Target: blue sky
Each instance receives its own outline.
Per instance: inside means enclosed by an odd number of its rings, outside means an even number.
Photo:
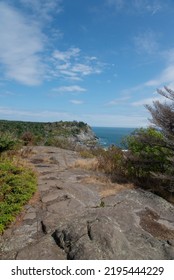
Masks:
[[[151,104],[153,100],[164,100],[156,92],[156,88],[161,88],[165,85],[174,89],[174,0],[168,0],[44,0],[0,0],[0,119],[39,121],[47,121],[74,120],[86,122],[92,126],[139,127],[147,126],[149,115],[143,104]]]

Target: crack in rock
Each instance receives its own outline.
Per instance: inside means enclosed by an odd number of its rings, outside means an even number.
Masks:
[[[90,240],[92,241],[93,239],[91,231],[91,226],[89,221],[87,221],[87,234]]]
[[[41,228],[43,233],[45,234],[49,233],[47,231],[47,228],[43,221],[41,221]]]

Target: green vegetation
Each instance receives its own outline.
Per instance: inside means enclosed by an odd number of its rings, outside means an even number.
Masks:
[[[127,165],[129,173],[138,180],[141,184],[146,185],[148,183],[152,185],[156,188],[155,192],[162,189],[164,193],[168,192],[172,195],[174,191],[174,91],[165,87],[164,90],[158,90],[158,93],[166,98],[169,102],[160,103],[159,101],[155,101],[152,106],[146,105],[146,107],[150,112],[152,117],[151,122],[153,124],[153,128],[142,129],[138,130],[135,134],[127,139],[129,153],[127,157]]]
[[[9,121],[1,120],[0,123],[0,234],[3,233],[4,229],[14,220],[16,215],[21,211],[22,207],[32,196],[36,190],[37,180],[35,173],[31,169],[20,164],[20,157],[18,151],[23,145],[49,145],[56,146],[67,149],[76,149],[76,144],[73,140],[71,143],[71,138],[75,137],[82,132],[88,132],[89,128],[87,124],[75,121],[71,122],[63,122],[63,121],[51,123],[28,122],[16,121]]]
[[[158,93],[162,95],[168,99],[168,102],[160,103],[159,101],[155,101],[152,106],[145,106],[150,112],[152,117],[151,121],[153,125],[146,128],[141,128],[134,131],[134,133],[124,139],[123,143],[127,151],[123,151],[119,148],[115,146],[109,147],[106,151],[102,149],[97,149],[86,151],[81,151],[81,155],[84,157],[96,157],[98,161],[98,168],[109,176],[112,180],[132,182],[139,186],[149,189],[158,194],[172,201],[173,201],[174,185],[174,91],[171,90],[165,87],[165,90],[158,90]]]
[[[36,190],[37,183],[37,179],[35,174],[30,168],[26,167],[19,163],[21,158],[16,159],[16,153],[21,144],[19,140],[12,134],[4,132],[5,133],[1,132],[0,137],[0,234],[2,234],[6,227],[14,220],[16,215],[21,211],[22,207],[32,196]]]
[[[0,155],[3,152],[16,149],[19,146],[20,142],[20,141],[16,139],[16,137],[12,134],[7,132],[3,133],[1,131],[0,136]]]
[[[127,154],[127,170],[129,175],[133,178],[143,178],[146,182],[145,178],[149,180],[149,177],[152,177],[152,173],[157,172],[161,172],[163,173],[167,171],[169,167],[169,157],[173,155],[168,148],[161,146],[158,144],[164,141],[164,137],[162,133],[154,128],[150,127],[146,129],[141,128],[135,131],[133,135],[127,137],[125,141],[129,151]]]
[[[71,147],[71,143],[73,150],[74,146],[69,139],[75,137],[82,132],[88,132],[89,126],[83,122],[72,121],[72,122],[65,121],[55,122],[28,122],[16,121],[12,121],[0,120],[0,133],[3,134],[9,131],[13,134],[13,137],[17,138],[24,145],[51,145],[59,147],[66,148]]]
[[[5,159],[0,158],[0,163],[0,232],[1,234],[9,224],[21,210],[23,205],[30,199],[36,190],[37,181],[36,176],[33,171],[29,169],[19,165],[17,165],[12,161]]]

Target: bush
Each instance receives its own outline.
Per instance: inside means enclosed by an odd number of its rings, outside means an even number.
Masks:
[[[24,132],[21,136],[21,139],[26,147],[28,145],[33,145],[35,142],[35,138],[33,134],[29,131]]]
[[[12,161],[0,159],[0,164],[0,233],[3,233],[4,229],[13,221],[16,215],[21,211],[22,207],[32,196],[36,190],[37,181],[35,173],[32,170],[24,168],[23,166],[19,166],[15,165]]]
[[[119,148],[113,145],[109,147],[108,150],[100,149],[100,153],[97,156],[98,161],[98,165],[99,169],[103,171],[105,173],[110,176],[115,180],[115,179],[119,180],[125,178],[124,158],[124,154],[122,150]]]
[[[128,148],[127,158],[126,162],[127,172],[128,176],[135,179],[141,179],[141,182],[147,183],[152,177],[153,179],[153,173],[164,173],[168,170],[170,162],[169,159],[171,155],[171,151],[167,148],[159,144],[162,144],[164,140],[163,134],[159,131],[154,128],[150,127],[146,129],[141,128],[135,131],[134,135],[128,136],[125,141],[125,143]]]
[[[13,134],[7,133],[0,133],[0,153],[10,150],[16,149],[19,144],[19,140],[17,140],[15,136]]]

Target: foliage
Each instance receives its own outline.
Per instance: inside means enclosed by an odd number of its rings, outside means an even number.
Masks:
[[[163,134],[159,131],[154,128],[150,127],[146,129],[141,128],[135,131],[133,135],[128,136],[125,141],[129,151],[127,154],[127,169],[128,175],[131,175],[132,177],[143,178],[141,177],[148,178],[151,176],[152,172],[164,172],[168,169],[169,163],[169,158],[172,154],[168,148],[158,145],[164,141]]]
[[[167,101],[162,103],[158,101],[154,101],[152,105],[145,105],[151,114],[151,120],[150,120],[154,127],[150,127],[146,129],[141,129],[135,132],[133,136],[128,137],[127,142],[129,152],[127,155],[127,166],[128,174],[142,182],[144,185],[148,183],[152,183],[158,187],[163,189],[163,192],[167,192],[172,193],[174,192],[174,91],[165,87],[164,90],[157,90],[158,93],[163,96],[166,97]]]
[[[5,151],[11,150],[17,148],[17,147],[19,143],[19,142],[14,135],[7,132],[5,133],[0,133],[0,153],[4,152]]]
[[[121,149],[113,145],[106,150],[103,149],[102,151],[100,148],[100,152],[97,156],[98,162],[98,168],[108,175],[115,178],[117,177],[117,180],[121,179],[119,178],[125,176],[124,159],[124,155]]]
[[[94,158],[94,155],[91,150],[87,149],[81,149],[79,152],[81,157],[84,158]]]
[[[62,137],[66,138],[73,137],[81,133],[82,132],[88,132],[89,127],[88,127],[87,123],[74,121],[70,122],[67,121],[63,122],[64,121],[56,122],[31,122],[13,121],[9,121],[1,120],[0,123],[0,133],[4,134],[7,130],[12,132],[14,137],[23,141],[23,145],[49,145],[55,142],[56,142],[56,138]],[[62,145],[63,145],[58,139],[57,142],[57,146]]]
[[[0,159],[0,232],[1,234],[9,224],[21,210],[23,205],[31,198],[33,194],[36,190],[37,181],[36,176],[32,170],[24,168],[23,166],[18,166],[13,162],[6,159]]]
[[[34,145],[35,139],[34,135],[29,131],[24,132],[21,136],[21,140],[23,141],[23,143],[25,146],[30,145]]]

